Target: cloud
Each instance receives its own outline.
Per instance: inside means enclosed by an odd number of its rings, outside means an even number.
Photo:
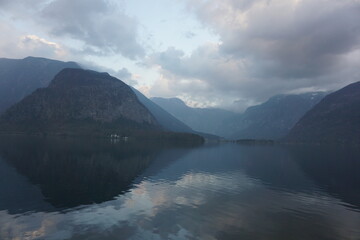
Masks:
[[[103,0],[79,0],[75,1],[69,0],[55,0],[46,6],[40,13],[40,21],[44,26],[48,26],[48,31],[55,36],[67,36],[74,39],[83,41],[88,45],[94,47],[102,52],[109,53],[119,53],[131,59],[135,59],[144,55],[144,50],[137,40],[137,24],[136,20],[128,16],[122,11],[121,12],[116,4]]]
[[[188,31],[184,34],[186,38],[191,39],[195,37],[197,35],[195,33],[191,31]]]
[[[221,0],[188,0],[179,2],[186,5],[185,13],[192,22],[195,17],[203,28],[196,32],[198,25],[191,24],[185,29],[180,28],[180,35],[189,42],[183,45],[184,50],[179,45],[165,49],[164,45],[151,43],[142,36],[146,27],[124,11],[125,1],[105,0],[35,0],[31,1],[11,0],[0,0],[0,10],[1,16],[0,31],[6,33],[6,38],[0,39],[0,55],[16,57],[26,54],[57,58],[66,55],[68,60],[74,60],[82,62],[94,61],[99,65],[105,65],[107,58],[125,57],[127,61],[137,65],[142,78],[126,77],[126,71],[112,72],[132,85],[140,85],[152,96],[180,97],[189,102],[212,106],[230,107],[235,104],[238,109],[264,101],[273,95],[307,89],[322,90],[333,90],[360,79],[360,0]],[[191,44],[193,39],[197,43],[190,48],[199,45],[198,40],[204,43],[191,52],[184,45]],[[218,42],[206,42],[211,40],[202,33],[208,29]],[[162,29],[158,34],[166,34],[167,29]],[[143,37],[143,42],[139,41],[139,37]],[[144,68],[151,65],[152,69]],[[170,24],[170,19],[164,19]],[[158,74],[159,78],[153,83]],[[139,80],[139,84],[133,80]]]
[[[126,15],[121,6],[122,2],[118,3],[105,0],[79,0],[75,1],[69,0],[55,0],[51,1],[41,0],[37,0],[33,2],[22,1],[14,0],[16,1],[1,0],[0,4],[3,8],[3,12],[15,19],[31,23],[50,37],[56,39],[69,39],[73,41],[77,41],[78,48],[83,48],[83,51],[79,50],[74,51],[77,53],[86,53],[94,55],[111,55],[120,54],[132,60],[144,56],[145,50],[138,41],[138,22],[133,18]]]
[[[0,32],[6,32],[6,38],[2,38],[0,41],[0,56],[10,56],[16,58],[23,58],[29,56],[40,56],[58,59],[66,58],[68,54],[68,50],[63,46],[59,44],[40,37],[36,35],[22,35],[13,28],[11,24],[0,23]]]
[[[106,72],[122,81],[131,86],[135,86],[138,85],[137,76],[136,74],[132,74],[128,69],[124,67],[118,70],[116,70],[99,65],[91,61],[83,61],[82,63],[82,67],[88,69],[94,70],[100,72]]]
[[[115,76],[129,85],[134,86],[138,84],[139,83],[135,80],[135,76],[126,68],[122,68],[114,73]]]
[[[233,81],[237,82],[237,76],[239,76],[243,70],[243,66],[242,62],[235,59],[229,59],[219,54],[218,46],[214,44],[208,44],[197,49],[189,56],[185,56],[185,53],[180,50],[173,48],[168,48],[166,51],[152,55],[150,59],[150,62],[159,66],[165,75],[171,74],[184,80],[179,82],[180,86],[176,86],[181,88],[181,85],[187,85],[185,79],[198,80],[204,90],[208,91],[209,85],[221,90],[222,89],[227,89],[229,85],[233,85]]]
[[[241,112],[250,106],[266,100],[274,94],[281,92],[287,92],[306,84],[306,80],[294,82],[290,81],[285,81],[281,78],[269,77],[265,79],[252,76],[249,70],[253,67],[253,63],[247,59],[230,56],[221,52],[221,45],[211,44],[207,44],[195,50],[190,56],[186,56],[184,52],[174,48],[170,48],[163,52],[152,55],[147,62],[158,68],[161,76],[149,91],[150,95],[167,97],[176,96],[180,97],[184,100],[193,105],[200,102],[204,106],[222,107]]]
[[[190,56],[186,56],[180,49],[170,48],[163,52],[154,54],[149,58],[148,63],[152,65],[157,66],[161,74],[161,76],[150,91],[150,95],[167,97],[174,96],[179,96],[189,103],[193,102],[193,106],[196,102],[200,102],[205,106],[227,105],[233,102],[234,98],[236,98],[240,91],[246,95],[245,86],[254,83],[245,79],[239,79],[239,76],[244,75],[245,63],[240,59],[235,59],[219,54],[219,46],[216,44],[207,44],[195,50]]]
[[[28,51],[28,55],[36,55],[53,57],[60,58],[66,55],[66,50],[64,49],[58,44],[39,37],[35,35],[29,35],[25,36],[21,36],[18,46],[19,49],[24,49],[27,53]]]
[[[307,0],[275,0],[271,1],[263,0],[253,1],[250,8],[245,10],[233,0],[226,0],[219,4],[215,0],[206,1],[206,8],[203,1],[190,0],[189,4],[201,21],[212,28],[221,36],[222,46],[221,50],[223,54],[227,54],[237,57],[245,57],[254,62],[254,69],[252,75],[262,77],[269,76],[289,79],[298,78],[316,77],[336,71],[342,56],[360,47],[360,2],[356,0],[351,1]]]
[[[160,70],[164,76],[169,76],[167,85],[173,88],[180,88],[180,94],[187,92],[196,95],[197,83],[202,82],[201,86],[207,93],[217,92],[218,96],[232,97],[233,101],[253,103],[265,100],[275,94],[290,92],[300,88],[319,89],[339,88],[351,82],[358,81],[360,72],[359,68],[360,58],[358,52],[360,48],[360,2],[356,0],[342,1],[320,0],[248,0],[244,1],[228,0],[221,1],[213,0],[187,0],[187,6],[189,11],[193,13],[202,24],[218,35],[220,40],[219,44],[207,44],[198,48],[189,56],[185,56],[181,50],[170,48],[153,56],[151,62],[160,66]],[[187,80],[187,85],[181,84]]]

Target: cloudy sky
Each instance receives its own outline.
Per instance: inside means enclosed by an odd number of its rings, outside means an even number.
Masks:
[[[171,0],[31,0],[0,0],[0,57],[21,58],[31,55],[69,61],[76,61],[91,68],[109,72],[142,91],[146,96],[179,97],[194,106],[217,106],[241,111],[247,106],[259,103],[276,94],[285,93],[295,93],[319,90],[334,90],[353,82],[360,81],[360,0]]]

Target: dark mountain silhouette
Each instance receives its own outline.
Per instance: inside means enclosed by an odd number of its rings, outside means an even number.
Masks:
[[[0,58],[0,113],[4,112],[8,108],[38,88],[43,87],[47,87],[49,83],[59,71],[65,68],[81,68],[76,62],[64,62],[42,58],[30,57],[22,59],[12,59]]]
[[[232,118],[226,120],[223,125],[227,127],[226,137],[233,139],[278,139],[285,136],[301,117],[324,97],[327,93],[323,92],[311,92],[313,93],[308,93],[296,95],[277,95],[271,98],[267,101],[257,106],[249,107],[244,113]]]
[[[1,117],[1,130],[14,132],[50,132],[62,133],[73,132],[84,133],[89,131],[100,134],[104,132],[115,130],[120,133],[132,129],[160,129],[159,124],[153,116],[139,101],[129,86],[106,73],[99,73],[94,71],[68,68],[58,73],[47,88],[40,88],[7,110]]]
[[[333,143],[360,144],[360,81],[349,85],[327,96],[303,116],[290,132],[284,140],[291,142],[314,143]]]
[[[220,136],[224,136],[224,131],[223,121],[226,119],[236,115],[235,113],[226,110],[214,108],[193,108],[188,106],[181,100],[177,98],[160,98],[156,97],[150,99],[175,117],[196,131],[212,134]]]

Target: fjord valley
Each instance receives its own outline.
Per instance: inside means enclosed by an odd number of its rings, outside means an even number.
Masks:
[[[224,130],[225,126],[223,120],[236,116],[236,113],[222,109],[214,108],[193,108],[186,105],[181,99],[175,98],[166,98],[154,97],[150,99],[159,106],[184,123],[193,129],[198,131],[225,137]]]
[[[251,106],[242,113],[238,113],[218,108],[193,108],[186,105],[182,100],[175,98],[162,98],[156,97],[149,99],[140,92],[106,73],[102,73],[81,69],[77,63],[56,61],[50,59],[29,57],[24,59],[4,59],[12,64],[10,70],[4,71],[8,73],[1,78],[3,92],[13,92],[19,99],[24,93],[24,85],[28,84],[27,91],[34,90],[16,103],[4,109],[0,119],[0,129],[2,133],[10,133],[109,136],[112,134],[117,136],[138,135],[150,132],[155,135],[161,132],[168,136],[179,134],[216,140],[221,138],[235,140],[274,140],[284,142],[317,142],[328,143],[345,142],[348,137],[352,143],[359,142],[357,131],[359,119],[358,100],[359,92],[356,83],[329,94],[328,92],[312,92],[300,94],[289,94],[277,95],[258,105]],[[301,141],[295,135],[315,134],[316,130],[322,132],[312,137],[302,137]],[[304,120],[308,125],[319,124],[312,129],[301,129]],[[326,113],[332,117],[309,118],[308,115],[321,115]],[[319,120],[321,118],[328,122],[332,119],[332,123],[325,124]],[[46,72],[43,66],[54,66],[49,68]],[[70,65],[77,68],[66,68]],[[12,82],[7,79],[17,79]],[[29,80],[24,79],[28,74]],[[6,64],[2,67],[7,70]],[[22,80],[25,84],[19,84]]]
[[[94,236],[99,239],[109,236],[115,239],[126,239],[147,238],[154,235],[154,228],[166,239],[174,233],[181,234],[171,223],[157,228],[156,222],[165,223],[162,215],[187,231],[189,236],[204,238],[221,235],[225,240],[239,235],[239,231],[251,231],[250,238],[278,239],[282,235],[310,239],[349,239],[348,234],[340,234],[343,228],[348,229],[353,236],[358,236],[359,202],[359,147],[359,83],[355,83],[333,92],[317,92],[277,95],[258,105],[250,107],[242,113],[213,108],[191,108],[179,99],[148,98],[139,91],[107,73],[77,68],[68,68],[65,62],[62,67],[46,85],[35,80],[32,86],[36,89],[4,110],[0,117],[0,172],[7,179],[7,183],[0,182],[0,187],[5,195],[0,200],[0,236],[6,240],[16,236],[22,238],[29,233],[20,229],[16,219],[20,219],[30,231],[36,231],[44,220],[58,219],[57,228],[48,230],[37,238],[69,239],[87,238]],[[235,222],[244,211],[251,215],[256,210],[258,216],[249,222],[246,228],[236,225],[230,230],[226,224],[217,224],[227,218]],[[286,224],[275,216],[279,215],[295,223],[290,232],[282,232]],[[254,226],[263,221],[275,221],[273,226],[254,231]],[[355,219],[350,223],[339,224],[334,209],[342,214],[345,222],[350,218]],[[24,91],[20,86],[8,84],[4,91]],[[109,214],[115,214],[110,222],[116,226],[111,228],[103,223]],[[201,227],[206,219],[212,219],[204,231],[198,232],[197,227]],[[324,197],[329,208],[314,204]],[[100,213],[99,221],[90,223],[85,219],[91,218]],[[158,195],[163,193],[166,197],[162,202],[154,204]],[[146,217],[148,224],[133,224]],[[258,199],[272,199],[269,206]],[[151,203],[143,205],[143,193]],[[146,214],[155,209],[162,209],[155,215]],[[295,194],[302,197],[293,199],[285,196]],[[319,230],[311,230],[313,224],[319,224]],[[314,202],[310,205],[301,199],[307,198]],[[220,211],[210,210],[221,203]],[[41,68],[33,67],[33,72],[42,72]],[[235,139],[237,143],[224,143],[229,139]],[[312,219],[314,211],[321,220]],[[15,72],[23,72],[21,64]],[[314,157],[315,161],[311,163],[307,160]],[[73,221],[73,217],[85,220]],[[111,209],[109,213],[103,214],[106,209]],[[44,63],[53,60],[41,59]],[[301,219],[294,211],[301,213]],[[316,213],[320,207],[324,210]],[[128,201],[134,202],[130,207]]]
[[[269,139],[278,140],[287,135],[290,130],[304,114],[320,101],[327,93],[325,92],[311,92],[303,94],[295,94],[277,95],[272,97],[263,103],[258,105],[252,106],[247,109],[242,113],[237,113],[221,109],[211,108],[191,108],[179,99],[173,98],[168,99],[164,98],[151,98],[151,100],[195,130],[214,134],[229,139]]]
[[[0,153],[0,240],[301,240],[360,240],[360,0],[355,0],[187,0],[183,1],[109,0],[47,0],[25,1],[0,0]]]

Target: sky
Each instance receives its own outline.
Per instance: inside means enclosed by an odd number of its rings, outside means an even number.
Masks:
[[[87,68],[108,72],[143,92],[147,97],[179,97],[191,106],[202,107],[219,107],[241,112],[249,106],[260,103],[277,94],[301,93],[312,91],[330,91],[338,89],[350,83],[360,81],[360,0],[171,0],[25,0],[0,0],[0,57],[13,58],[23,58],[29,56],[43,57],[67,61],[75,61]]]

